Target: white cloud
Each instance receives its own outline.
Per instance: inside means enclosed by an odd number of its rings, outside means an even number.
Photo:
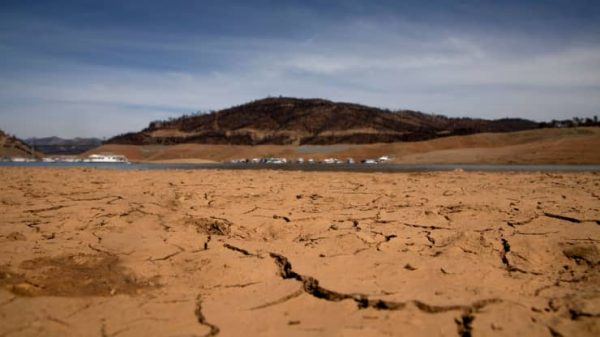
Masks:
[[[4,69],[5,74],[0,77],[0,123],[10,131],[24,136],[57,134],[73,136],[104,135],[139,129],[154,119],[201,109],[219,109],[269,95],[286,95],[302,97],[319,97],[391,108],[406,108],[458,116],[491,117],[517,116],[541,120],[595,115],[600,104],[597,90],[600,86],[600,45],[581,45],[524,53],[518,50],[510,51],[479,36],[430,31],[414,25],[397,25],[392,30],[373,22],[362,21],[345,27],[338,27],[314,37],[297,41],[273,39],[180,37],[175,44],[164,44],[160,41],[131,41],[150,51],[182,53],[202,57],[207,53],[222,58],[226,66],[211,68],[192,68],[176,71],[158,68],[102,66],[66,59],[45,59],[44,55],[24,55],[37,62],[34,69]],[[30,120],[43,120],[43,125],[33,127]],[[114,42],[119,48],[128,41],[119,40]],[[99,42],[80,38],[93,45]],[[100,46],[106,46],[108,42],[103,40]]]

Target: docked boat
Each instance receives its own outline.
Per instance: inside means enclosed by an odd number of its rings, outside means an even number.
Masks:
[[[287,159],[283,158],[266,158],[265,164],[285,164],[287,163]]]
[[[10,161],[15,162],[34,162],[37,160],[32,158],[16,157],[12,157],[10,160]]]
[[[88,157],[88,158],[83,160],[84,162],[93,163],[129,163],[129,162],[126,156],[122,155],[108,154],[93,154],[89,156]]]

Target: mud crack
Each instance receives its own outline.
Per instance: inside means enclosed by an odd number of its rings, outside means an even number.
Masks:
[[[381,299],[371,299],[367,294],[353,293],[343,293],[321,287],[318,280],[310,276],[302,275],[294,271],[290,262],[285,256],[271,252],[269,257],[273,258],[279,270],[279,275],[284,279],[292,279],[301,282],[303,287],[304,292],[316,298],[334,302],[346,300],[353,300],[359,309],[371,308],[377,310],[403,310],[409,303],[423,312],[432,314],[450,311],[462,311],[465,315],[474,313],[489,304],[497,303],[503,301],[500,299],[487,299],[478,301],[470,305],[451,305],[445,306],[431,305],[418,300],[412,300],[404,302],[389,301]]]
[[[299,296],[303,293],[303,289],[298,289],[300,290],[295,291],[290,294],[283,297],[274,301],[270,302],[251,308],[249,309],[251,310],[255,310],[262,309],[276,305],[284,303],[290,300]]]
[[[273,219],[280,219],[284,220],[284,221],[289,223],[291,220],[287,216],[273,215]]]
[[[217,326],[211,323],[207,322],[207,321],[202,311],[202,300],[201,296],[198,296],[196,300],[196,307],[194,312],[197,319],[198,323],[209,328],[211,330],[210,331],[202,337],[211,337],[215,336],[219,334],[220,330]]]
[[[579,219],[572,217],[556,214],[545,212],[544,215],[548,217],[557,219],[574,223],[579,223],[592,222],[597,224],[600,225],[600,219]]]
[[[49,208],[33,209],[26,210],[23,212],[27,213],[36,214],[38,213],[52,211],[61,209],[67,207],[71,207],[68,205],[56,205],[58,206],[47,207]]]
[[[570,217],[552,213],[544,212],[544,215],[548,217],[566,221],[574,223],[581,223],[582,221],[578,219]]]
[[[452,228],[434,225],[424,225],[405,223],[400,223],[400,224],[408,227],[419,228],[427,229],[432,230],[452,230]]]
[[[510,251],[510,245],[506,239],[502,238],[501,241],[502,247],[503,249],[501,253],[501,259],[502,263],[506,266],[506,268],[510,270],[511,266],[509,261],[507,257],[507,255]]]
[[[435,246],[436,242],[436,240],[431,236],[432,232],[431,231],[427,231],[425,232],[426,234],[426,239],[431,243],[431,247]]]
[[[376,247],[377,251],[381,251],[381,245],[390,241],[393,239],[399,237],[395,234],[386,235],[382,234],[380,235],[384,236],[384,241],[381,241],[377,243]]]
[[[462,337],[471,337],[472,335],[472,324],[475,318],[471,313],[466,313],[461,316],[460,321],[458,318],[456,321],[459,336]]]
[[[231,245],[227,243],[224,243],[223,246],[224,247],[235,252],[236,252],[240,253],[245,256],[253,256],[257,257],[262,258],[261,256],[250,252],[247,250]]]
[[[151,262],[160,261],[165,261],[170,259],[180,254],[185,251],[182,247],[176,246],[175,246],[177,249],[178,250],[174,252],[161,257],[153,258],[151,257],[147,259],[147,260]]]
[[[501,254],[501,259],[502,263],[505,267],[508,272],[517,272],[525,274],[541,275],[540,273],[531,271],[524,270],[520,268],[513,266],[510,262],[507,255],[511,250],[511,247],[507,239],[501,238],[502,249]]]

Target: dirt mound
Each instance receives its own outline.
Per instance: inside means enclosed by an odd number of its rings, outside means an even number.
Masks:
[[[0,284],[8,289],[14,294],[24,296],[56,296],[69,297],[92,296],[107,296],[119,294],[134,294],[143,289],[153,286],[154,282],[138,279],[126,270],[120,263],[118,257],[110,255],[90,255],[80,254],[67,256],[38,258],[25,261],[20,265],[22,273],[10,272],[6,266],[0,272]]]
[[[225,219],[220,219],[212,217],[210,218],[193,218],[191,217],[186,220],[186,223],[195,227],[197,232],[199,233],[211,235],[227,235],[231,233],[231,229],[232,223]]]
[[[578,262],[583,261],[588,264],[592,266],[600,264],[600,252],[597,246],[590,244],[582,244],[578,245],[575,245],[565,248],[563,252],[565,256],[574,260]]]

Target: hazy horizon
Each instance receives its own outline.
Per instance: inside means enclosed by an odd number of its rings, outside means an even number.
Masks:
[[[138,131],[153,120],[174,117],[200,110],[218,110],[269,96],[288,96],[349,102],[390,109],[408,109],[449,116],[494,119],[508,117],[545,121],[599,115],[600,108],[600,3],[593,1],[498,1],[480,0],[450,1],[331,1],[324,3],[317,1],[169,1],[20,1],[6,0],[0,6],[0,128],[21,138],[55,136],[64,137],[108,137],[128,131]]]

